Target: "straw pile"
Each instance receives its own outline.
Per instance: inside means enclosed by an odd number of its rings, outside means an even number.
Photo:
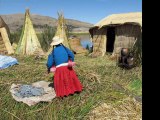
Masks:
[[[142,108],[141,103],[140,103],[136,101],[134,100],[136,99],[127,98],[125,99],[119,103],[115,105],[108,104],[104,103],[100,104],[100,106],[99,106],[94,109],[89,113],[90,115],[89,119],[92,120],[141,120],[142,118]]]
[[[69,38],[69,43],[72,51],[73,51],[77,54],[85,54],[89,52],[84,48],[82,47],[80,42],[80,38],[76,37],[73,37]]]

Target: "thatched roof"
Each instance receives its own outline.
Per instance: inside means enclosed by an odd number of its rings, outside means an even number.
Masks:
[[[99,28],[109,25],[118,25],[128,23],[134,24],[138,24],[138,25],[142,26],[142,12],[134,12],[132,13],[117,14],[113,14],[109,16],[108,16],[100,21],[94,25],[95,26],[91,28],[91,29],[95,27],[99,27]]]
[[[5,27],[7,31],[8,34],[10,34],[9,27],[8,26],[4,21],[0,15],[0,28],[1,28]]]

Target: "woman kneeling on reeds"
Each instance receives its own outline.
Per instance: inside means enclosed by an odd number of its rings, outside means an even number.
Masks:
[[[52,40],[51,46],[53,46],[53,49],[51,53],[48,57],[47,66],[49,72],[54,65],[56,69],[55,71],[54,78],[54,87],[56,94],[57,97],[62,97],[67,96],[76,92],[81,92],[82,90],[82,86],[75,72],[72,67],[68,61],[74,61],[74,54],[66,47],[62,44],[63,40],[58,37],[54,37],[53,42]]]

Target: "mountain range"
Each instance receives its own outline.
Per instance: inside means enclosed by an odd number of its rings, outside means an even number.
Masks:
[[[33,14],[31,14],[31,19],[33,24],[36,31],[37,32],[43,32],[43,30],[47,27],[45,26],[49,26],[51,27],[56,28],[57,24],[57,19],[55,18],[50,17],[46,16],[39,15]],[[24,23],[24,16],[25,18],[24,14],[11,14],[7,15],[1,15],[1,16],[9,27],[10,29],[11,34],[13,32],[17,32],[15,31],[21,30],[22,27]],[[65,19],[66,21],[66,23],[71,33],[72,32],[77,32],[75,33],[82,32],[88,32],[89,28],[93,26],[93,24],[89,23],[76,20],[72,19]]]

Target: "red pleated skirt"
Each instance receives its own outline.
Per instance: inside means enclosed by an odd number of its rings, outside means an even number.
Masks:
[[[75,72],[72,68],[68,68],[68,66],[63,66],[56,68],[56,69],[54,77],[54,87],[56,94],[57,97],[62,97],[67,96],[71,94],[74,94],[76,92],[81,92],[82,90],[82,85],[79,80]]]

